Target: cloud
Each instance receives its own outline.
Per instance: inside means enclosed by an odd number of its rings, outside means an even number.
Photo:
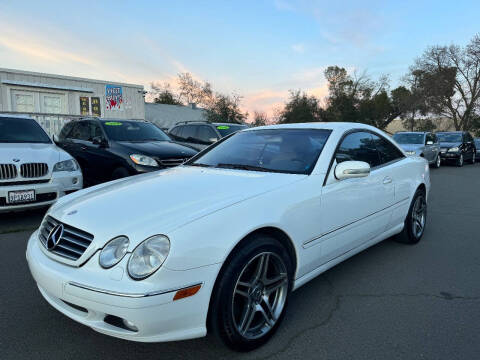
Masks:
[[[293,44],[291,47],[294,52],[299,53],[301,54],[305,52],[305,45],[302,43],[295,43],[297,44]]]

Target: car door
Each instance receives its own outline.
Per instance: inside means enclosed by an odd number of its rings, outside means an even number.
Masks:
[[[325,262],[333,259],[374,238],[384,232],[390,216],[389,208],[394,202],[394,183],[388,166],[382,166],[382,161],[375,145],[373,133],[363,131],[356,131],[346,135],[340,142],[335,154],[329,176],[322,192],[321,208],[322,228],[323,232],[319,239],[322,243],[322,252],[321,261]],[[333,174],[336,165],[341,162],[350,160],[369,162],[372,171],[367,177],[342,180],[337,180]]]
[[[80,165],[85,183],[88,183],[88,179],[90,171],[88,159],[85,152],[83,151],[84,143],[88,138],[89,134],[88,127],[85,121],[76,121],[71,130],[66,137],[63,143],[62,147],[74,157]]]
[[[470,134],[471,133],[466,132],[464,135],[464,140],[466,144],[467,153],[466,156],[469,160],[471,160],[475,151],[475,147],[474,143],[473,138]]]
[[[430,163],[431,163],[435,160],[434,143],[433,138],[431,133],[426,133],[425,140],[425,147],[424,156],[426,160]]]

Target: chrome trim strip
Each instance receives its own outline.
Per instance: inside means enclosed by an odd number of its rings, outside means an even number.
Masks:
[[[389,206],[377,211],[362,218],[354,221],[345,225],[343,225],[339,227],[322,234],[321,235],[307,241],[302,244],[302,248],[309,244],[325,236],[337,231],[354,224],[367,218],[383,211],[393,207],[409,199],[408,197],[407,197]]]
[[[92,291],[104,294],[123,297],[136,298],[141,298],[159,295],[170,293],[196,286],[201,285],[202,287],[203,282],[196,283],[184,286],[178,288],[174,288],[163,290],[159,290],[146,293],[125,293],[102,289],[81,284],[72,281],[68,283],[69,285],[86,290]]]

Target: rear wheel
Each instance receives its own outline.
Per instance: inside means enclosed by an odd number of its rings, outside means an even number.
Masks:
[[[476,160],[476,153],[477,152],[473,151],[472,156],[470,163],[473,164],[475,164]]]
[[[230,260],[220,275],[212,298],[210,320],[211,328],[225,344],[236,351],[247,351],[252,350],[264,344],[275,332],[283,319],[291,286],[293,272],[290,258],[286,250],[279,242],[272,238],[264,235],[259,235],[251,238],[239,249],[235,249],[235,256]]]
[[[426,194],[422,189],[418,189],[414,196],[404,223],[404,228],[401,233],[396,236],[395,240],[399,242],[410,244],[414,244],[418,243],[423,236],[426,224],[427,216],[427,211]]]

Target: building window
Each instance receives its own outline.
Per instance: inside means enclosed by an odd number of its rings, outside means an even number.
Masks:
[[[48,113],[58,114],[62,113],[62,100],[61,96],[57,95],[50,95],[44,94],[43,97],[43,111],[41,112]]]
[[[80,97],[80,115],[86,116],[84,115],[89,115],[89,107],[90,109],[89,102],[89,97]]]
[[[101,117],[101,111],[100,98],[98,97],[93,97],[91,98],[92,110],[92,115],[95,116]]]
[[[17,93],[15,94],[14,95],[14,107],[15,111],[20,112],[25,112],[29,113],[35,111],[34,100],[33,94],[21,94]]]

